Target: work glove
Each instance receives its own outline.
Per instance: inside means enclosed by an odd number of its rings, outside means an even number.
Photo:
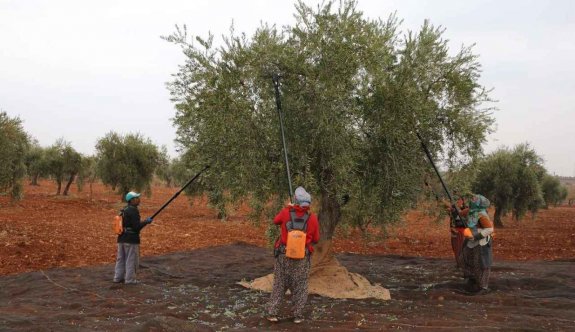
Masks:
[[[484,238],[483,234],[476,228],[473,228],[472,231],[473,235],[473,239],[476,240],[480,240]]]
[[[467,238],[470,239],[477,240],[475,241],[480,240],[484,238],[483,234],[476,228],[475,227],[473,228],[465,228],[463,235]]]
[[[153,219],[150,217],[148,217],[144,222],[148,224],[152,223]]]

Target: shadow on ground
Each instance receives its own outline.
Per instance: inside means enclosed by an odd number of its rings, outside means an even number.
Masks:
[[[327,331],[366,330],[482,330],[565,331],[575,329],[575,269],[572,261],[536,262],[495,262],[491,279],[492,293],[480,296],[469,296],[461,292],[462,281],[451,260],[388,256],[338,255],[339,260],[352,272],[363,274],[372,282],[379,283],[391,291],[392,301],[364,300],[339,300],[310,296],[305,314],[306,320],[302,325],[294,325],[289,316],[289,304],[285,304],[281,322],[273,325],[262,318],[268,294],[245,289],[237,285],[237,281],[259,277],[272,271],[273,261],[268,250],[244,244],[236,244],[141,259],[142,268],[139,273],[140,284],[128,286],[111,283],[113,265],[79,268],[62,268],[0,277],[0,330],[23,331],[186,331],[253,330],[323,330]]]

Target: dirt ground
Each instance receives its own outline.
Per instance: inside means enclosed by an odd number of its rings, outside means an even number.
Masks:
[[[494,246],[495,261],[490,284],[493,291],[485,296],[469,296],[461,293],[462,280],[454,267],[446,222],[437,223],[416,210],[408,214],[404,225],[390,230],[385,241],[374,235],[364,245],[355,232],[341,231],[334,243],[340,261],[352,272],[359,273],[391,290],[392,301],[360,300],[335,300],[314,296],[308,301],[305,325],[297,326],[291,323],[286,305],[280,324],[271,325],[261,318],[268,294],[247,290],[236,284],[239,280],[256,278],[272,271],[273,263],[262,228],[245,221],[245,209],[237,209],[226,222],[217,221],[215,212],[199,199],[191,208],[185,197],[177,198],[142,235],[142,267],[138,276],[142,283],[135,286],[111,284],[115,254],[115,238],[111,230],[111,216],[122,206],[117,195],[97,183],[91,195],[87,187],[81,194],[74,189],[70,197],[54,196],[55,188],[51,182],[43,182],[40,187],[26,186],[26,199],[15,204],[0,196],[0,300],[0,330],[75,331],[111,330],[140,331],[224,330],[229,329],[285,330],[314,329],[339,331],[356,329],[449,330],[515,330],[566,331],[575,329],[575,246],[572,241],[575,235],[575,208],[561,207],[541,211],[535,220],[528,219],[521,222],[505,220],[507,228],[497,230]],[[178,189],[154,186],[153,197],[142,199],[142,216],[150,215]]]

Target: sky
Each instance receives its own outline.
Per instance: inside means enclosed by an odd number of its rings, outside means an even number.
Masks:
[[[169,0],[159,1],[137,0],[0,0],[0,110],[22,120],[24,129],[43,146],[49,146],[62,137],[81,153],[94,154],[96,141],[111,131],[124,134],[140,132],[159,146],[165,145],[172,156],[176,156],[175,129],[172,124],[175,111],[165,84],[185,60],[178,47],[161,39],[175,31],[175,25],[186,25],[190,35],[206,37],[211,32],[216,43],[220,43],[223,35],[228,35],[232,22],[236,32],[245,32],[249,37],[263,21],[280,27],[294,24],[294,2],[286,0]],[[488,153],[502,146],[510,147],[527,142],[543,157],[549,173],[565,176],[575,176],[575,144],[573,137],[575,116],[575,1],[567,0],[538,1],[442,0],[358,0],[358,8],[369,18],[386,18],[394,11],[402,21],[402,31],[417,31],[426,18],[434,25],[443,27],[450,46],[455,52],[463,45],[473,45],[483,69],[481,84],[492,89],[491,97],[496,100],[496,131],[490,135],[484,149]],[[320,1],[308,0],[308,4],[316,6]]]

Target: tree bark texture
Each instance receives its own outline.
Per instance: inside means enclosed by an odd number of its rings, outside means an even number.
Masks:
[[[494,217],[494,224],[496,227],[503,228],[504,226],[502,222],[503,209],[498,207],[496,207]]]
[[[71,185],[73,182],[75,178],[76,173],[72,173],[70,176],[68,181],[63,192],[63,195],[66,196],[67,196]]]
[[[62,184],[62,180],[60,179],[58,179],[57,182],[57,191],[56,195],[60,195],[61,191]]]
[[[31,183],[31,185],[36,186],[40,185],[38,183],[39,174],[34,174],[36,175],[33,175]]]
[[[318,215],[318,219],[320,224],[320,237],[321,241],[326,240],[332,240],[336,228],[341,218],[341,210],[340,205],[336,198],[330,196],[326,193],[322,194],[320,210]]]

